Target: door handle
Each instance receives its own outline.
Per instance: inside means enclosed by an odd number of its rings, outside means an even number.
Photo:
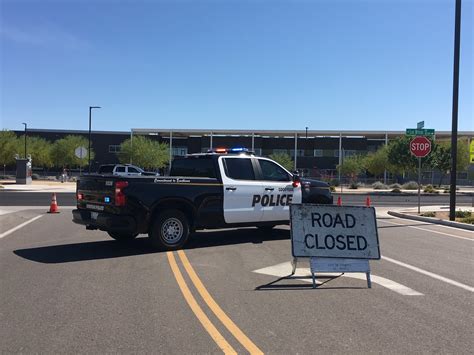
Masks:
[[[270,187],[266,187],[265,190],[268,191],[274,191],[274,188]]]
[[[234,187],[226,187],[226,190],[233,191],[234,191],[238,188]]]

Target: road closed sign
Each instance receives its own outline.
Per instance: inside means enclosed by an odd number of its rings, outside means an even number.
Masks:
[[[301,204],[294,204],[290,206],[292,252],[294,257],[314,257],[360,259],[380,259],[380,253],[375,211],[373,207],[344,206]]]

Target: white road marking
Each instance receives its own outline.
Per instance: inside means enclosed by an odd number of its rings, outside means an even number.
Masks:
[[[0,235],[0,239],[1,239],[20,229],[25,226],[35,221],[43,216],[44,215],[40,215],[35,217],[9,230],[1,234]]]
[[[390,224],[404,226],[406,227],[420,230],[425,231],[432,233],[444,235],[449,236],[451,237],[465,240],[474,241],[474,238],[471,238],[459,236],[452,234],[441,232],[429,229],[408,225],[392,222],[387,221],[383,220],[382,222]]]
[[[465,284],[458,282],[442,276],[422,269],[399,261],[397,260],[382,256],[382,260],[385,260],[404,267],[417,272],[452,285],[456,286],[471,292],[474,292],[474,287],[469,286]]]
[[[373,283],[376,283],[395,292],[405,296],[423,296],[423,294],[410,288],[389,279],[371,274],[371,279]],[[252,271],[256,273],[278,277],[282,277],[289,276],[292,269],[291,262],[286,262],[272,266]],[[302,281],[312,283],[311,275],[309,268],[297,268],[295,274],[291,277],[299,279]],[[366,281],[366,275],[363,273],[347,273],[342,276]],[[318,273],[317,276],[332,277],[338,276],[341,274],[325,273]],[[322,282],[316,281],[318,285]]]

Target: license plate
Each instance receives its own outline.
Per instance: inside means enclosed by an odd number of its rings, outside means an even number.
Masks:
[[[91,212],[91,219],[97,220],[98,214],[98,212]]]
[[[98,211],[102,211],[104,210],[104,206],[100,205],[86,204],[86,208],[89,209]]]

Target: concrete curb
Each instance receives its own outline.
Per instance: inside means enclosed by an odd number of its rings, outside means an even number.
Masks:
[[[388,214],[396,217],[401,218],[431,223],[444,225],[456,228],[474,231],[474,225],[457,222],[443,220],[435,218],[419,216],[417,215],[411,215],[404,213],[392,211],[387,211]]]

